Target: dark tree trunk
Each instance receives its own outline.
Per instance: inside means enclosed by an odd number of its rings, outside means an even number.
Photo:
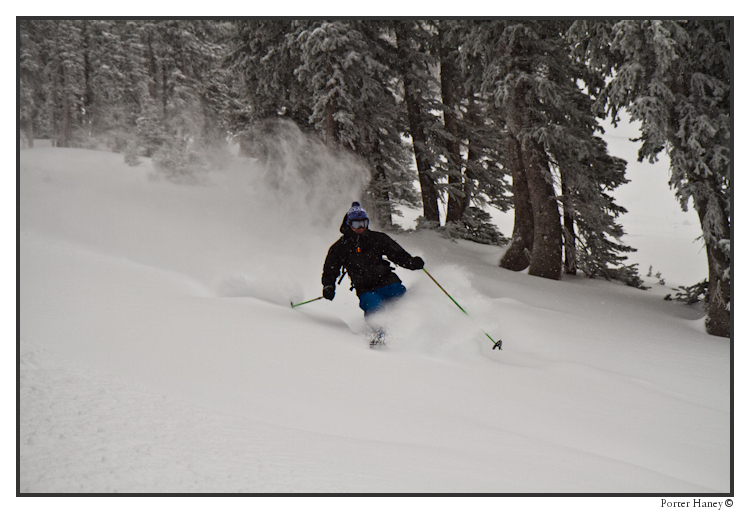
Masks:
[[[411,65],[408,55],[407,47],[409,39],[408,32],[405,22],[397,21],[395,24],[396,30],[398,55],[404,83],[405,103],[406,103],[409,129],[412,139],[421,191],[424,217],[428,221],[439,223],[440,221],[437,190],[435,185],[427,152],[426,136],[423,128],[422,111],[418,94],[414,87],[410,71]]]
[[[27,142],[27,148],[33,148],[34,142],[33,113],[23,120],[23,128]]]
[[[338,122],[336,121],[334,116],[335,112],[335,107],[331,103],[327,104],[325,109],[326,111],[326,144],[332,147],[338,144]]]
[[[563,234],[565,259],[564,266],[564,270],[565,274],[573,275],[577,275],[577,263],[575,237],[575,221],[573,216],[568,211],[564,209],[564,225]]]
[[[148,67],[150,78],[148,85],[150,97],[156,101],[158,100],[159,96],[157,88],[158,80],[158,72],[157,59],[154,51],[151,31],[147,32],[147,39],[146,43],[147,47],[148,63]]]
[[[731,295],[729,281],[721,279],[730,266],[730,262],[722,250],[715,241],[705,243],[709,270],[708,282],[708,314],[705,322],[707,333],[716,336],[731,337],[731,312],[726,308],[730,305]],[[710,221],[708,213],[710,197],[704,196],[697,199],[696,206],[704,234],[717,231],[716,226],[708,227]],[[731,235],[728,220],[725,215],[721,217],[719,230],[721,234],[715,238],[729,240]],[[715,194],[715,200],[721,202],[721,196]],[[704,235],[705,240],[710,240]]]
[[[61,115],[62,117],[60,130],[58,134],[57,143],[57,147],[68,147],[70,143],[72,125],[71,114],[70,97],[68,91],[68,79],[64,64],[61,61],[59,68],[61,79],[61,90],[60,90],[62,106],[61,107]]]
[[[468,203],[465,199],[466,193],[461,168],[460,138],[457,111],[458,106],[456,69],[453,60],[454,56],[441,37],[440,53],[441,63],[441,70],[440,74],[442,103],[446,107],[443,113],[445,130],[450,135],[445,139],[445,144],[448,151],[448,177],[449,187],[446,222],[456,221],[460,220]]]
[[[84,93],[82,98],[81,121],[82,126],[86,129],[90,136],[92,132],[93,114],[92,105],[94,101],[94,91],[92,83],[92,77],[93,71],[90,56],[92,44],[91,43],[91,36],[87,20],[82,20],[83,49],[83,67]]]
[[[562,232],[560,214],[553,185],[548,161],[543,149],[539,144],[528,141],[522,147],[527,173],[527,181],[534,214],[534,234],[533,249],[528,271],[530,275],[556,280],[560,279],[562,255]]]
[[[374,171],[373,182],[369,188],[372,192],[376,204],[375,213],[377,220],[380,226],[387,229],[393,228],[393,214],[390,200],[389,183],[380,153],[380,141],[376,140],[373,146],[373,151]]]
[[[477,175],[474,170],[482,167],[481,156],[481,152],[477,148],[482,146],[469,138],[467,141],[467,158],[465,163],[465,167],[463,189],[464,194],[462,198],[462,213],[467,209],[474,194],[475,186],[475,182]],[[475,127],[479,126],[481,122],[479,110],[475,103],[471,99],[473,93],[469,92],[465,94],[469,100],[465,115],[466,122],[471,126]]]
[[[511,244],[501,260],[500,267],[514,271],[522,271],[529,266],[531,253],[533,249],[534,235],[534,215],[526,177],[527,167],[524,162],[520,144],[515,137],[509,136],[508,150],[513,183],[514,213],[514,226]]]
[[[161,97],[161,105],[162,111],[161,115],[162,123],[166,125],[168,109],[169,87],[167,71],[162,64],[161,77],[161,89],[160,93]]]
[[[563,200],[563,234],[564,254],[565,258],[564,263],[564,270],[565,274],[573,275],[577,274],[576,240],[575,237],[575,216],[571,206],[567,200]],[[570,193],[564,170],[561,170],[562,189],[566,198],[570,198]]]
[[[325,133],[326,144],[331,147],[337,146],[339,142],[339,124],[335,117],[338,108],[336,99],[334,95],[325,106],[326,120],[326,135]],[[334,68],[332,62],[329,60],[327,68],[329,77],[332,77],[334,73]],[[328,90],[330,91],[330,86]]]

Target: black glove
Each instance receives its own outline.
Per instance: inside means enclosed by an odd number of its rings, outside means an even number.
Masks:
[[[408,268],[412,270],[419,270],[424,268],[424,262],[422,258],[420,257],[413,257],[411,260]]]
[[[333,299],[335,295],[335,286],[331,285],[330,285],[323,287],[323,292],[322,294],[325,299],[330,300],[328,301],[333,300]]]

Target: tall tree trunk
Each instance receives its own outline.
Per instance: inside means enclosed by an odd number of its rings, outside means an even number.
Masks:
[[[61,126],[58,134],[57,147],[68,147],[70,144],[70,133],[72,128],[71,115],[70,98],[68,90],[69,86],[67,74],[65,68],[64,63],[60,61],[59,69],[61,81],[61,90],[60,90],[62,106],[61,107],[62,113]]]
[[[460,137],[457,111],[458,105],[456,68],[453,61],[455,52],[448,48],[442,34],[440,34],[440,49],[441,69],[440,73],[442,102],[445,107],[443,114],[445,130],[449,134],[446,138],[445,143],[448,153],[447,157],[448,163],[448,180],[449,184],[446,223],[460,220],[468,202],[464,200],[466,192],[463,186],[464,181],[462,176],[461,167]]]
[[[169,90],[168,77],[168,71],[162,63],[161,68],[161,89],[160,93],[161,97],[161,121],[163,126],[166,127],[167,123],[168,106],[170,94]]]
[[[338,122],[336,121],[334,116],[335,112],[335,107],[332,103],[328,103],[325,108],[326,114],[326,129],[325,138],[327,146],[334,147],[338,142]]]
[[[468,208],[475,191],[475,181],[478,175],[474,169],[480,169],[482,165],[481,158],[481,150],[477,149],[482,146],[470,137],[467,140],[467,157],[465,163],[465,167],[463,188],[464,194],[462,198],[462,213]],[[484,121],[481,117],[480,111],[473,99],[473,92],[466,92],[465,96],[469,99],[464,117],[468,126],[477,127]]]
[[[94,100],[94,95],[92,81],[92,77],[93,71],[90,56],[92,50],[91,35],[87,20],[83,20],[81,29],[83,40],[83,69],[84,93],[82,98],[81,123],[89,136],[92,135],[93,112],[92,107]]]
[[[730,267],[730,262],[723,251],[719,246],[716,239],[724,239],[729,240],[731,236],[729,222],[726,216],[722,216],[719,222],[720,226],[708,226],[714,219],[709,219],[709,202],[713,200],[721,203],[721,196],[710,193],[694,198],[706,242],[706,249],[709,271],[708,282],[708,314],[705,322],[707,333],[717,336],[726,337],[731,337],[731,311],[726,307],[730,306],[731,292],[729,281],[723,279],[724,274]],[[720,232],[718,236],[712,237],[708,234]]]
[[[335,96],[329,98],[329,100],[325,107],[326,121],[326,131],[325,136],[326,144],[331,147],[337,146],[339,142],[339,124],[335,117],[335,115],[338,109],[336,98]],[[333,61],[329,59],[328,66],[328,76],[332,77],[334,73]],[[332,86],[328,86],[329,93]]]
[[[576,245],[575,240],[575,221],[573,216],[564,207],[564,227],[563,231],[564,251],[565,258],[564,265],[564,270],[565,274],[576,275],[577,271]]]
[[[382,157],[380,153],[380,141],[376,139],[373,145],[372,161],[374,161],[374,175],[371,183],[369,189],[375,201],[375,215],[379,225],[383,228],[389,229],[393,227],[393,213],[390,198],[390,185],[386,173],[385,168],[382,163]]]
[[[33,114],[31,114],[23,120],[23,128],[27,142],[27,148],[33,148],[34,142]]]
[[[424,131],[419,96],[413,85],[410,69],[412,65],[409,59],[407,47],[409,43],[408,30],[405,22],[397,21],[395,24],[397,40],[397,51],[404,83],[405,101],[410,132],[412,140],[420,185],[424,216],[427,221],[439,223],[440,219],[438,204],[438,196],[427,152],[426,136]]]
[[[393,228],[393,215],[390,200],[389,186],[385,171],[381,164],[375,164],[375,184],[372,188],[374,197],[377,203],[376,209],[376,216],[378,223],[382,228],[389,229]]]
[[[508,150],[513,183],[514,213],[514,225],[511,243],[500,262],[500,267],[514,271],[521,271],[529,267],[531,253],[533,249],[534,237],[534,215],[527,180],[527,167],[524,162],[520,142],[512,135],[508,136]]]
[[[560,215],[554,189],[548,160],[540,144],[527,141],[522,147],[527,173],[527,181],[534,214],[534,234],[533,249],[528,271],[530,275],[556,280],[560,279],[562,252],[562,232]]]
[[[157,87],[158,81],[158,73],[157,58],[153,46],[153,37],[150,29],[147,33],[147,38],[146,42],[147,52],[148,70],[150,78],[148,82],[149,95],[154,101],[158,101],[159,95]]]
[[[564,270],[565,274],[573,275],[577,275],[576,239],[575,238],[575,216],[571,206],[567,200],[563,200],[563,230],[564,262]],[[569,198],[570,194],[565,171],[561,169],[561,184],[563,192],[565,198]]]

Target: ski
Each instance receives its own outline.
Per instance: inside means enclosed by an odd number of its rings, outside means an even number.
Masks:
[[[381,347],[386,345],[386,333],[382,330],[377,330],[371,334],[369,342],[370,347],[373,348]]]

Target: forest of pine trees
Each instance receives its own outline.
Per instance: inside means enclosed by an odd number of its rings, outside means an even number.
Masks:
[[[131,165],[148,156],[168,175],[190,174],[207,166],[206,155],[237,142],[245,156],[269,159],[263,140],[287,123],[367,166],[372,176],[364,198],[379,227],[392,230],[400,204],[422,208],[418,226],[485,243],[509,244],[500,266],[551,279],[578,272],[642,287],[637,267],[623,264],[631,248],[619,241],[624,232],[617,219],[626,209],[616,203],[611,192],[626,182],[624,161],[609,155],[599,122],[608,117],[617,122],[623,113],[641,124],[639,159],[669,158],[672,188],[684,209],[694,208],[700,220],[708,257],[707,332],[721,336],[730,336],[731,245],[731,118],[732,20],[290,20],[61,20],[20,18],[18,22],[19,129],[25,145],[43,137],[62,147],[105,148],[120,152]],[[515,212],[514,231],[508,240],[490,222],[487,206]]]

